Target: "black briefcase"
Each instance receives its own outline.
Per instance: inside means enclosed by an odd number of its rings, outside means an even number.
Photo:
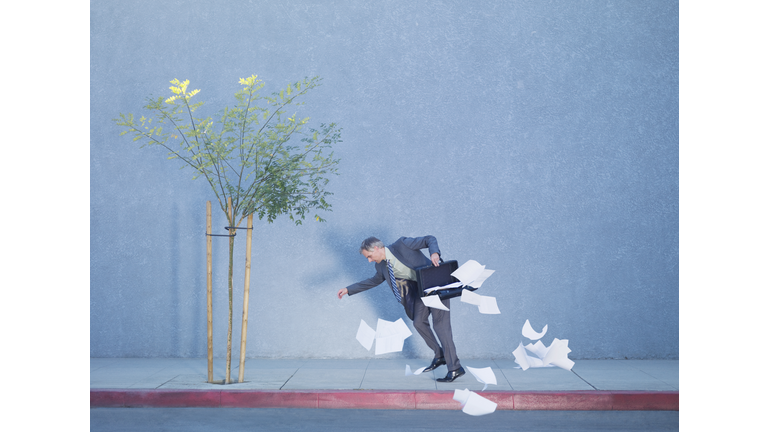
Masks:
[[[447,299],[460,296],[463,290],[467,289],[474,292],[477,288],[466,286],[437,290],[427,294],[424,293],[424,290],[435,287],[448,285],[460,281],[450,274],[458,269],[458,262],[453,260],[442,262],[441,258],[441,264],[437,267],[431,264],[421,267],[415,269],[416,273],[416,280],[420,296],[423,297],[429,295],[438,295],[441,300]]]

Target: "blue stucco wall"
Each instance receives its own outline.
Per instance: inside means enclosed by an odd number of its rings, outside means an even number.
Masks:
[[[526,318],[538,329],[548,323],[547,345],[554,337],[570,340],[571,358],[677,358],[679,350],[678,251],[678,2],[669,1],[280,1],[95,1],[91,1],[90,296],[91,357],[206,356],[205,285],[205,201],[215,199],[207,184],[154,147],[141,149],[110,121],[120,113],[140,113],[145,96],[166,94],[171,78],[189,79],[211,113],[234,101],[238,78],[258,74],[273,91],[305,76],[320,75],[324,84],[312,94],[302,115],[316,122],[339,122],[345,130],[336,154],[341,158],[340,175],[331,181],[333,212],[324,214],[327,223],[307,222],[298,228],[285,218],[271,224],[258,220],[255,226],[247,357],[363,358],[373,356],[354,339],[358,323],[406,317],[385,286],[338,301],[336,290],[373,274],[373,267],[356,251],[362,239],[372,234],[390,243],[400,236],[436,235],[445,259],[476,260],[497,271],[477,293],[496,296],[502,315],[480,315],[475,307],[454,300],[451,315],[460,358],[512,358]],[[214,349],[217,357],[224,357],[226,330],[226,239],[214,243]],[[239,340],[245,238],[236,237],[235,340]],[[403,353],[386,357],[431,357],[423,341],[415,335],[407,340]],[[214,228],[223,231],[226,221],[214,205]]]

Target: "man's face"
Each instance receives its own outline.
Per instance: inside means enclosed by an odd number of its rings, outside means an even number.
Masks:
[[[373,251],[364,250],[361,252],[363,256],[367,258],[369,262],[374,262],[378,263],[386,259],[386,254],[384,248],[374,247]]]

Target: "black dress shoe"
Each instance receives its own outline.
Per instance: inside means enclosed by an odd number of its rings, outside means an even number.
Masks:
[[[441,382],[452,382],[459,377],[465,374],[465,370],[461,366],[460,368],[454,371],[449,371],[445,378],[441,378],[436,380],[436,381]]]
[[[440,357],[442,358],[434,358],[432,362],[423,372],[428,372],[433,370],[442,365],[446,364],[444,357]]]

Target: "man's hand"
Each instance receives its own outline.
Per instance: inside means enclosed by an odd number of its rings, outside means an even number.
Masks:
[[[439,262],[440,256],[438,253],[435,253],[431,254],[431,260],[434,266],[439,266]]]
[[[348,295],[348,292],[347,288],[343,288],[338,291],[337,295],[339,299],[343,299],[341,298],[345,295]]]

